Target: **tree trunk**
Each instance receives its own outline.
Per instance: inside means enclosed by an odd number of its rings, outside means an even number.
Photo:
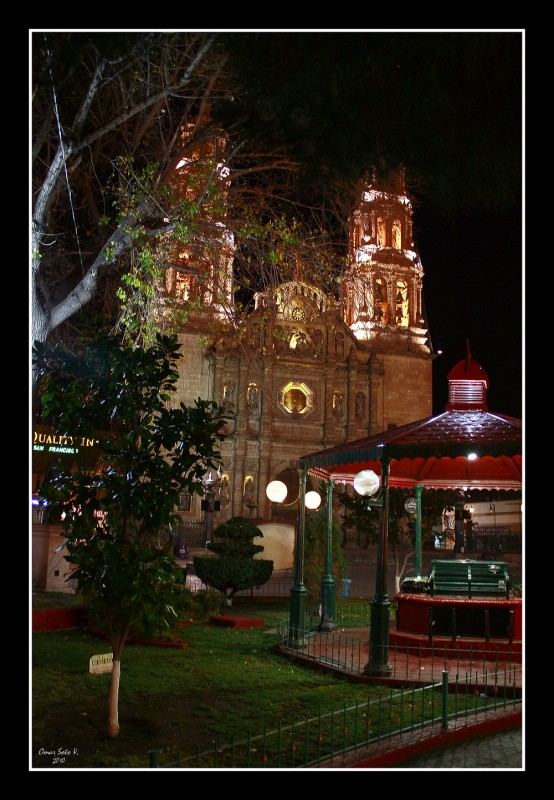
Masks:
[[[121,667],[121,655],[127,636],[127,630],[121,635],[111,636],[111,641],[113,653],[113,662],[112,677],[110,686],[108,724],[108,735],[112,738],[117,737],[119,732],[118,704],[119,696],[119,687]]]
[[[31,332],[32,340],[31,344],[33,345],[35,341],[45,342],[51,329],[48,317],[40,303],[37,291],[34,288],[31,294]],[[36,372],[33,366],[32,371],[32,405],[35,409],[37,399]]]
[[[120,658],[115,659],[115,653],[114,655],[111,684],[110,687],[109,704],[108,733],[111,739],[117,736],[119,732],[118,705],[119,686],[120,674]]]
[[[395,573],[395,589],[396,593],[400,593],[400,586],[402,579],[407,567],[409,559],[414,552],[414,550],[410,550],[403,554],[402,566],[399,565],[399,559],[397,547],[395,547]]]

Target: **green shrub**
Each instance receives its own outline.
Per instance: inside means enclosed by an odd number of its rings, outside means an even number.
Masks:
[[[249,519],[238,516],[230,519],[220,525],[214,532],[214,540],[208,544],[208,549],[215,553],[217,557],[195,557],[193,562],[197,577],[205,584],[224,593],[225,604],[231,605],[233,597],[237,592],[255,587],[258,588],[268,581],[273,571],[273,560],[252,559],[254,555],[263,551],[263,546],[254,544],[252,539],[264,537],[262,531]]]
[[[211,589],[205,589],[197,592],[195,596],[197,611],[199,615],[199,619],[206,619],[213,615],[218,613],[223,603],[223,594],[219,591]]]
[[[259,560],[231,558],[221,557],[216,558],[208,557],[194,557],[194,566],[196,574],[205,585],[218,588],[225,593],[226,599],[230,600],[236,592],[249,589],[253,587],[258,588],[267,582],[271,576],[273,569],[273,560]]]
[[[315,602],[320,601],[321,585],[325,569],[327,525],[326,509],[307,515],[305,528],[304,561],[304,581],[307,588],[309,600]],[[336,585],[340,586],[341,579],[347,577],[349,573],[349,568],[341,544],[343,535],[340,527],[333,520],[332,531],[332,574]]]
[[[182,585],[177,592],[177,599],[174,607],[176,612],[176,624],[193,621],[195,622],[204,621],[211,615],[218,612],[221,606],[223,599],[222,593],[211,589],[206,589],[193,593],[187,586]]]

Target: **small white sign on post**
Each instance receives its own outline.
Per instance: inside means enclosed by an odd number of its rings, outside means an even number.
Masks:
[[[89,674],[98,674],[112,672],[113,668],[113,653],[93,655],[90,659],[89,664]]]

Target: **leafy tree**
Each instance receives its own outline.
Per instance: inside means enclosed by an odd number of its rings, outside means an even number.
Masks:
[[[305,522],[304,557],[304,581],[306,585],[309,601],[319,601],[321,593],[321,586],[325,568],[327,525],[327,512],[325,508],[321,510],[307,514]],[[345,558],[342,546],[343,533],[341,528],[333,519],[332,530],[332,575],[336,585],[340,586],[340,581],[348,575],[348,563]]]
[[[205,584],[224,593],[225,603],[230,607],[234,595],[239,591],[261,586],[269,580],[273,570],[273,560],[253,559],[254,555],[263,551],[263,545],[254,544],[253,539],[263,537],[262,531],[251,520],[236,515],[220,525],[214,532],[214,539],[207,544],[208,549],[215,553],[216,557],[204,557],[196,556],[193,561],[196,574]]]
[[[337,492],[337,500],[343,506],[344,510],[341,515],[342,519],[342,526],[346,531],[351,530],[355,530],[357,534],[357,539],[358,545],[367,548],[370,543],[376,543],[379,531],[379,513],[376,508],[368,512],[364,507],[361,497],[351,489],[351,491]]]
[[[180,39],[178,34],[159,38],[152,34],[37,33],[33,34],[33,139],[32,326],[32,341],[45,341],[50,332],[92,299],[102,277],[133,244],[137,237],[174,230],[175,220],[159,204],[153,188],[160,182],[176,156],[175,131],[186,118],[191,105],[187,98],[193,84],[198,91],[211,80],[201,69],[212,71],[217,66],[206,62],[215,37],[196,33]],[[117,176],[122,184],[128,181],[119,159],[135,163],[135,181],[129,185],[136,203],[118,218],[112,210],[114,195],[104,190]],[[148,182],[142,193],[136,191],[141,179]],[[151,171],[151,163],[158,165],[155,175]]]
[[[168,628],[175,616],[174,601],[181,572],[176,566],[166,532],[175,519],[179,493],[186,490],[203,494],[201,476],[220,459],[218,441],[225,438],[218,432],[224,421],[220,409],[214,402],[197,399],[193,408],[171,403],[178,375],[176,365],[179,348],[176,337],[157,336],[155,345],[147,349],[123,347],[114,336],[103,335],[86,343],[81,353],[73,354],[56,345],[36,344],[34,353],[43,410],[60,436],[78,433],[96,438],[101,455],[95,469],[59,470],[38,492],[63,519],[61,524],[74,579],[92,614],[104,620],[113,650],[113,667],[109,703],[108,732],[113,737],[119,733],[118,704],[121,657],[126,640],[137,630],[151,632]],[[107,524],[99,526],[99,514]]]
[[[295,174],[296,162],[275,147],[269,150],[261,138],[252,145],[238,126],[223,133],[212,111],[218,98],[235,96],[233,75],[226,67],[228,56],[217,33],[36,32],[32,38],[33,200],[31,296],[33,344],[57,337],[65,342],[77,340],[84,321],[101,316],[136,344],[152,344],[155,329],[169,333],[185,321],[194,299],[173,306],[164,298],[164,315],[154,313],[168,265],[175,267],[175,254],[185,251],[202,296],[209,287],[205,264],[216,261],[222,231],[236,242],[235,315],[251,301],[252,293],[291,277],[301,258],[304,270],[316,269],[321,283],[329,240],[325,209],[312,209],[295,199],[290,176]],[[235,320],[227,321],[234,332],[241,331]]]
[[[388,549],[395,559],[395,589],[398,593],[403,575],[414,557],[415,532],[410,517],[404,506],[406,499],[413,495],[410,490],[397,487],[389,487]],[[365,539],[367,547],[368,542],[376,543],[379,535],[380,527],[380,510],[376,508],[368,512],[363,506],[363,499],[354,492],[344,492],[339,494],[339,500],[344,506],[343,523],[346,528],[355,528]],[[444,510],[453,506],[456,494],[455,490],[445,490],[425,489],[422,494],[421,505],[422,523],[422,548],[434,540],[434,527],[441,523]]]

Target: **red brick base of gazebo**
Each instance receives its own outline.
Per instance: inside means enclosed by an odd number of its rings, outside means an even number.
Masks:
[[[522,598],[500,599],[496,598],[438,597],[416,594],[401,594],[394,597],[397,604],[397,617],[396,630],[390,630],[389,644],[397,650],[419,654],[426,659],[434,655],[452,658],[482,658],[488,661],[494,660],[522,663]]]

